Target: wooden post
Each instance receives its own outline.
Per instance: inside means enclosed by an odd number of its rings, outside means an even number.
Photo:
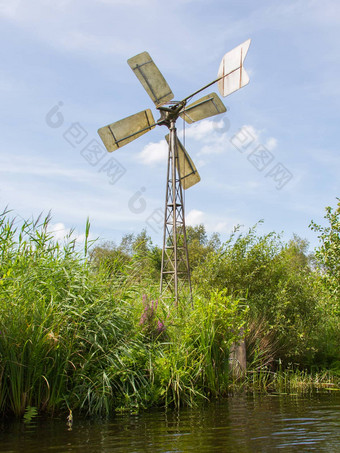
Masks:
[[[243,327],[240,332],[241,336],[241,340],[232,344],[230,351],[229,358],[229,362],[231,374],[234,378],[238,378],[243,377],[246,373],[246,345],[244,337],[244,332]]]

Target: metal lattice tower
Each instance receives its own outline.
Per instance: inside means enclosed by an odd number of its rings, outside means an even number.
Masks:
[[[171,295],[177,304],[182,288],[187,284],[191,296],[190,272],[186,236],[183,196],[183,191],[191,187],[200,181],[200,177],[194,164],[186,150],[177,137],[176,128],[176,120],[180,117],[189,124],[208,118],[226,111],[224,104],[216,93],[211,93],[188,105],[188,101],[201,92],[217,82],[220,94],[225,97],[249,83],[249,78],[242,65],[250,44],[250,39],[243,43],[224,55],[219,67],[218,78],[186,97],[181,101],[173,101],[174,96],[169,86],[161,73],[147,52],[143,52],[129,59],[128,63],[155,105],[161,116],[158,121],[154,120],[151,110],[147,109],[103,127],[97,131],[109,153],[129,143],[157,126],[166,126],[170,133],[165,137],[169,144],[163,243],[160,288],[161,295]]]
[[[161,271],[160,295],[172,294],[176,304],[183,285],[187,284],[191,296],[191,285],[189,261],[186,236],[185,217],[183,194],[180,173],[181,175],[180,163],[177,142],[177,134],[174,120],[172,120],[169,127],[170,131],[169,137],[167,175],[164,226],[162,257]]]

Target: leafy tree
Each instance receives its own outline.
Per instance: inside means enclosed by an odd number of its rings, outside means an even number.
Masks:
[[[311,229],[319,233],[318,237],[321,243],[315,254],[322,271],[322,278],[323,282],[332,295],[336,297],[338,304],[340,300],[340,199],[338,198],[337,208],[326,207],[326,214],[324,217],[328,222],[328,226],[321,226],[312,221],[310,225]]]
[[[191,269],[193,269],[199,265],[205,258],[208,253],[212,253],[218,250],[221,244],[221,243],[218,233],[213,233],[209,239],[204,226],[205,225],[201,224],[196,226],[187,226],[186,229],[187,242],[190,265]]]
[[[158,283],[161,267],[161,251],[158,247],[153,245],[151,238],[147,233],[145,229],[143,229],[142,232],[133,237],[132,246],[132,261],[134,266],[139,269],[140,277],[144,279],[150,278]]]
[[[118,246],[113,242],[106,242],[101,245],[94,248],[91,253],[90,258],[95,269],[100,269],[112,276],[128,276],[134,280],[151,279],[155,280],[159,279],[159,274],[161,266],[161,251],[157,246],[153,246],[151,239],[147,234],[145,229],[136,235],[132,233],[126,234],[122,238],[121,242]]]
[[[130,257],[126,250],[119,247],[113,242],[108,241],[100,245],[93,248],[90,253],[90,261],[93,267],[97,271],[103,271],[111,276],[119,276],[123,275],[127,273],[126,267],[131,261]]]

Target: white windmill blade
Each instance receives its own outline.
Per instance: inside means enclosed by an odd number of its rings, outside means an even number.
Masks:
[[[169,86],[158,68],[153,61],[148,52],[143,52],[127,60],[129,65],[149,95],[156,106],[157,107],[167,103],[174,98],[174,96]]]
[[[243,43],[224,55],[219,67],[218,76],[218,86],[220,94],[225,97],[249,83],[249,77],[244,68],[243,63],[250,45],[251,40],[249,39]]]
[[[107,150],[111,152],[129,143],[152,129],[156,126],[151,110],[147,109],[101,128],[97,131],[102,140]]]
[[[179,170],[179,174],[182,186],[185,190],[191,187],[197,183],[201,180],[200,176],[192,160],[184,147],[178,138],[176,136],[177,151],[178,155],[179,165],[177,165],[177,170]],[[169,133],[165,137],[169,145]]]
[[[227,111],[222,101],[216,93],[212,93],[208,95],[185,107],[182,113],[180,113],[180,117],[184,119],[189,124]]]

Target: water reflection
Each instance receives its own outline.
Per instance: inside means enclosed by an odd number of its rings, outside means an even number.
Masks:
[[[319,394],[308,398],[295,396],[233,396],[224,401],[193,410],[185,409],[178,412],[155,410],[137,415],[119,415],[108,421],[88,420],[75,418],[72,430],[68,430],[65,419],[48,420],[36,419],[30,424],[2,422],[0,438],[0,451],[4,453],[21,452],[41,452],[54,451],[59,453],[74,451],[86,453],[91,452],[217,452],[270,452],[274,450],[297,451],[337,452],[340,448],[340,422],[339,417],[340,395]]]

